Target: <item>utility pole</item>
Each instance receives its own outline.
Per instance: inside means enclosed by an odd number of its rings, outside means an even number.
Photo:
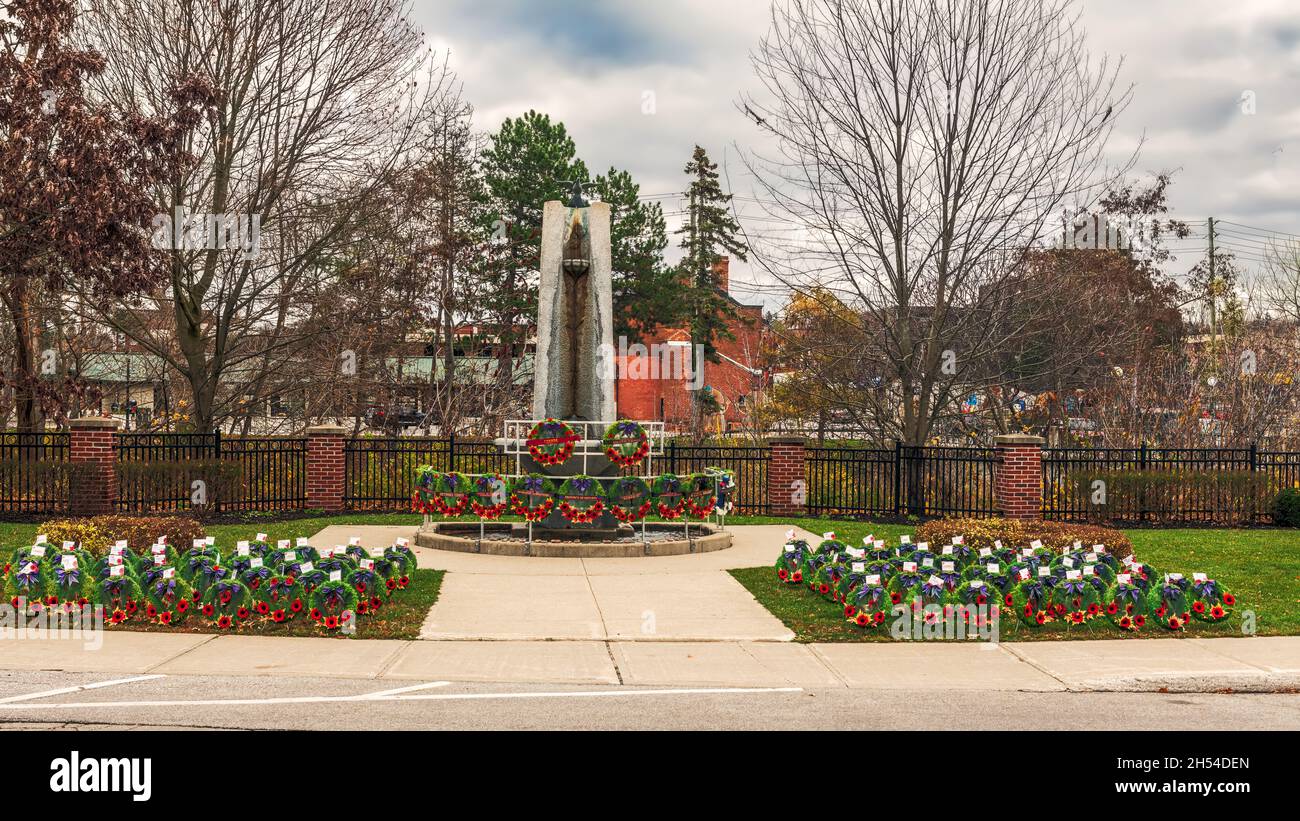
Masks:
[[[1215,259],[1215,219],[1211,216],[1208,220],[1208,265],[1209,271],[1207,287],[1210,305],[1211,351],[1217,349],[1217,290],[1218,292]]]

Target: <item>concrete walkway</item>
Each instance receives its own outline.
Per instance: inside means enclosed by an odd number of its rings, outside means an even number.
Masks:
[[[794,635],[725,571],[734,568],[769,565],[784,542],[785,525],[730,527],[734,541],[730,549],[702,554],[657,557],[577,559],[497,556],[416,548],[421,567],[448,570],[440,595],[423,628],[421,638],[439,640],[790,641]],[[349,537],[358,536],[365,547],[383,547],[402,536],[414,542],[415,527],[335,525],[326,528],[311,538],[316,547],[347,543]]]
[[[1007,691],[1235,691],[1295,688],[1300,682],[1300,637],[1120,640],[1004,643],[997,645],[938,643],[799,644],[788,642],[500,641],[405,641],[140,633],[108,630],[99,649],[87,649],[77,641],[7,640],[0,643],[0,671],[61,671],[129,675],[313,677],[392,680],[676,687],[784,687],[942,692]]]

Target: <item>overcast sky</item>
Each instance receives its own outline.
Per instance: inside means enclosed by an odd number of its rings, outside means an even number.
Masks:
[[[415,14],[433,46],[447,49],[482,130],[493,131],[503,119],[534,108],[564,122],[593,173],[614,166],[629,170],[647,194],[670,194],[686,187],[682,169],[697,141],[727,168],[732,193],[751,196],[755,187],[737,160],[737,150],[755,147],[761,132],[734,109],[739,93],[756,88],[748,54],[768,27],[768,0],[415,0]],[[1135,172],[1177,171],[1170,198],[1176,216],[1202,223],[1208,215],[1268,230],[1300,234],[1300,8],[1295,0],[1082,0],[1092,53],[1125,57],[1121,80],[1135,85],[1133,102],[1120,118],[1110,146],[1115,162],[1127,157],[1141,138],[1146,139]],[[745,266],[738,267],[732,288],[743,301],[780,302]],[[1227,225],[1223,241],[1250,259],[1264,241],[1252,232]],[[1198,257],[1191,251],[1181,254],[1170,273],[1192,266]],[[1245,91],[1254,92],[1255,114],[1243,113],[1241,99]],[[680,199],[663,200],[668,214],[681,210]]]

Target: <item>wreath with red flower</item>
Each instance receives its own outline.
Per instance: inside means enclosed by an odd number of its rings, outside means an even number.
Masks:
[[[1169,574],[1162,580],[1152,586],[1151,594],[1154,606],[1152,615],[1159,624],[1170,630],[1177,631],[1185,629],[1192,616],[1190,585],[1187,580],[1176,574]]]
[[[15,609],[19,609],[22,603],[29,611],[41,609],[45,592],[47,575],[43,561],[38,557],[25,557],[9,563],[9,568],[6,574],[4,591],[5,597]]]
[[[1056,620],[1056,613],[1051,601],[1054,577],[1033,577],[1019,582],[1006,594],[1011,596],[1011,607],[1016,617],[1023,623],[1032,627],[1039,627]]]
[[[157,572],[146,578],[144,585],[145,607],[145,617],[162,624],[173,624],[183,620],[197,608],[194,599],[194,591],[190,584],[174,573],[170,578],[161,572]]]
[[[344,626],[348,619],[355,619],[359,598],[354,586],[342,581],[327,581],[314,590],[310,598],[309,616],[321,626],[329,630],[337,630]]]
[[[803,583],[803,566],[805,561],[811,553],[811,549],[807,541],[800,539],[789,539],[777,559],[774,566],[777,578],[782,583],[795,585]]]
[[[274,575],[258,588],[255,595],[258,604],[266,605],[268,612],[266,613],[273,621],[278,623],[290,620],[305,608],[307,594],[302,584],[293,575]],[[281,612],[281,617],[275,617],[276,612]]]
[[[546,518],[555,507],[556,487],[550,479],[540,474],[527,474],[513,480],[510,485],[510,503],[512,512],[523,517],[526,521],[537,522]]]
[[[1080,572],[1079,576],[1072,578],[1068,576],[1058,579],[1052,589],[1050,603],[1056,616],[1060,618],[1069,626],[1081,625],[1105,615],[1101,592],[1091,579]]]
[[[443,516],[456,517],[463,515],[469,506],[470,498],[470,480],[464,475],[453,472],[439,474],[432,501],[435,512]]]
[[[1002,610],[1011,594],[1004,594],[992,584],[980,579],[972,579],[961,583],[952,594],[952,602],[958,606],[968,608],[960,612],[967,628],[977,629],[998,622]]]
[[[851,593],[843,604],[845,618],[856,626],[862,628],[872,628],[882,625],[895,605],[886,588],[878,583],[864,582]]]
[[[615,422],[606,429],[601,442],[603,451],[610,461],[622,468],[632,467],[640,463],[650,451],[650,442],[647,432],[638,422],[624,419]]]
[[[122,610],[133,616],[144,599],[144,593],[137,579],[133,575],[125,574],[111,577],[98,581],[94,592],[93,601],[104,607],[106,612]]]
[[[471,490],[469,495],[470,506],[474,514],[484,519],[494,520],[506,512],[509,505],[508,490],[506,481],[499,474],[484,474],[470,477]]]
[[[85,554],[65,553],[53,557],[50,562],[51,568],[47,575],[46,598],[54,597],[60,602],[72,602],[89,601],[94,594],[94,579],[91,571],[91,561]],[[65,564],[64,556],[72,556],[72,562]]]
[[[553,418],[548,418],[535,424],[527,434],[526,443],[529,454],[540,465],[558,465],[564,463],[572,455],[576,442],[580,439],[567,423]]]
[[[670,473],[666,473],[659,476],[654,480],[652,488],[655,499],[655,509],[662,518],[672,520],[679,518],[684,512],[686,505],[686,496],[683,492],[681,480],[675,475]]]
[[[247,584],[234,579],[223,579],[214,583],[203,596],[200,611],[204,616],[212,620],[222,629],[231,629],[253,617],[255,601]]]
[[[617,520],[625,523],[639,521],[645,518],[652,508],[651,489],[642,478],[634,476],[624,476],[614,481],[607,490],[607,499],[610,511]]]
[[[687,510],[691,516],[702,519],[708,517],[713,511],[717,502],[717,496],[714,478],[703,473],[694,473],[688,479],[685,497]]]
[[[593,522],[604,512],[605,500],[605,493],[597,480],[583,474],[579,474],[568,479],[561,485],[558,492],[560,513],[569,523],[586,524]]]
[[[417,559],[411,548],[403,545],[394,545],[385,549],[383,557],[393,563],[395,570],[394,575],[404,575],[409,574],[417,568]]]
[[[1192,603],[1191,608],[1192,617],[1200,621],[1215,622],[1227,619],[1236,603],[1236,596],[1215,580],[1207,578],[1203,580],[1193,580],[1190,589]]]
[[[1147,590],[1131,578],[1127,581],[1118,581],[1111,587],[1104,608],[1107,616],[1113,624],[1126,631],[1136,631],[1145,625],[1152,612],[1151,599]]]
[[[438,512],[434,501],[441,474],[430,466],[425,465],[417,468],[415,480],[415,488],[412,495],[412,511],[428,515]]]

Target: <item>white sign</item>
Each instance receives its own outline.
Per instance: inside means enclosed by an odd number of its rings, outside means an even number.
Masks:
[[[851,572],[856,573],[865,573],[865,562],[854,562],[851,566]]]
[[[880,583],[880,576],[877,574],[873,574],[866,577],[866,584],[874,586],[878,586]]]
[[[248,541],[239,541],[237,544],[237,554],[240,556],[246,556],[250,555],[250,549]]]
[[[931,558],[925,558],[922,562],[922,566],[929,568],[933,568],[934,564],[934,560]]]
[[[257,533],[255,537],[255,541],[261,542],[265,543],[267,539],[267,533]]]
[[[42,533],[43,534],[37,534],[35,538],[35,544],[43,544],[47,542],[47,535]]]
[[[970,587],[974,589],[983,588],[984,584],[982,580],[972,580],[970,583]]]
[[[911,544],[911,537],[908,535],[902,535],[900,538],[900,544]]]
[[[166,579],[170,579],[174,577],[175,573],[175,569],[170,567],[164,569],[162,573],[162,577]]]
[[[124,576],[125,568],[123,565],[119,564],[109,568],[109,575],[112,577],[117,577]]]
[[[960,535],[953,537],[952,542],[955,545],[964,545],[964,536]]]
[[[256,557],[250,560],[250,568],[261,568],[263,565],[263,559]]]
[[[1122,584],[1131,584],[1131,574],[1127,573],[1122,573],[1117,575],[1117,581]]]
[[[277,549],[283,550],[289,548],[291,544],[291,541],[287,539],[277,540]]]
[[[396,538],[395,545],[400,547],[404,547],[409,545],[409,541],[405,538]],[[790,532],[793,534],[793,531]]]
[[[373,560],[369,559],[361,559],[359,563],[360,568],[367,570],[372,570],[374,566]]]
[[[283,554],[284,561],[289,562],[296,562],[297,551],[288,551]]]
[[[1089,576],[1095,575],[1093,565],[1085,565],[1083,568],[1083,574]]]
[[[1000,572],[1000,564],[993,562],[986,564],[986,572],[996,574]]]
[[[1038,577],[1042,578],[1050,576],[1050,569],[1045,566],[1040,566],[1037,571]]]
[[[360,536],[351,536],[348,540],[348,546],[359,546],[361,541]]]
[[[306,573],[310,572],[315,568],[312,562],[308,561],[303,563],[301,567],[301,572]]]
[[[341,571],[337,570],[330,572],[329,581],[341,581]]]
[[[46,547],[44,543],[33,546],[30,551],[30,555],[38,557],[43,557],[46,553]]]
[[[76,570],[77,566],[77,559],[75,555],[63,555],[61,558],[61,562],[62,568],[66,571]]]
[[[979,556],[986,558],[992,556],[992,549],[986,547],[979,550]]]
[[[1041,540],[1036,539],[1032,541],[1030,546],[1032,550],[1038,550],[1042,548],[1042,544]]]
[[[943,573],[950,574],[955,572],[955,563],[950,561],[946,561],[941,563],[941,570]]]
[[[929,576],[928,582],[930,586],[938,586],[942,584],[942,579],[937,576],[933,574]]]
[[[1197,583],[1202,583],[1207,582],[1208,578],[1207,574],[1203,573],[1193,573],[1193,581]]]
[[[1081,572],[1078,570],[1068,570],[1066,574],[1067,579],[1071,579],[1072,580],[1081,578]]]
[[[917,566],[915,562],[903,562],[903,570],[906,572],[913,573],[917,571]]]
[[[296,546],[301,547],[308,546],[308,539],[305,537],[298,537],[296,541]]]

